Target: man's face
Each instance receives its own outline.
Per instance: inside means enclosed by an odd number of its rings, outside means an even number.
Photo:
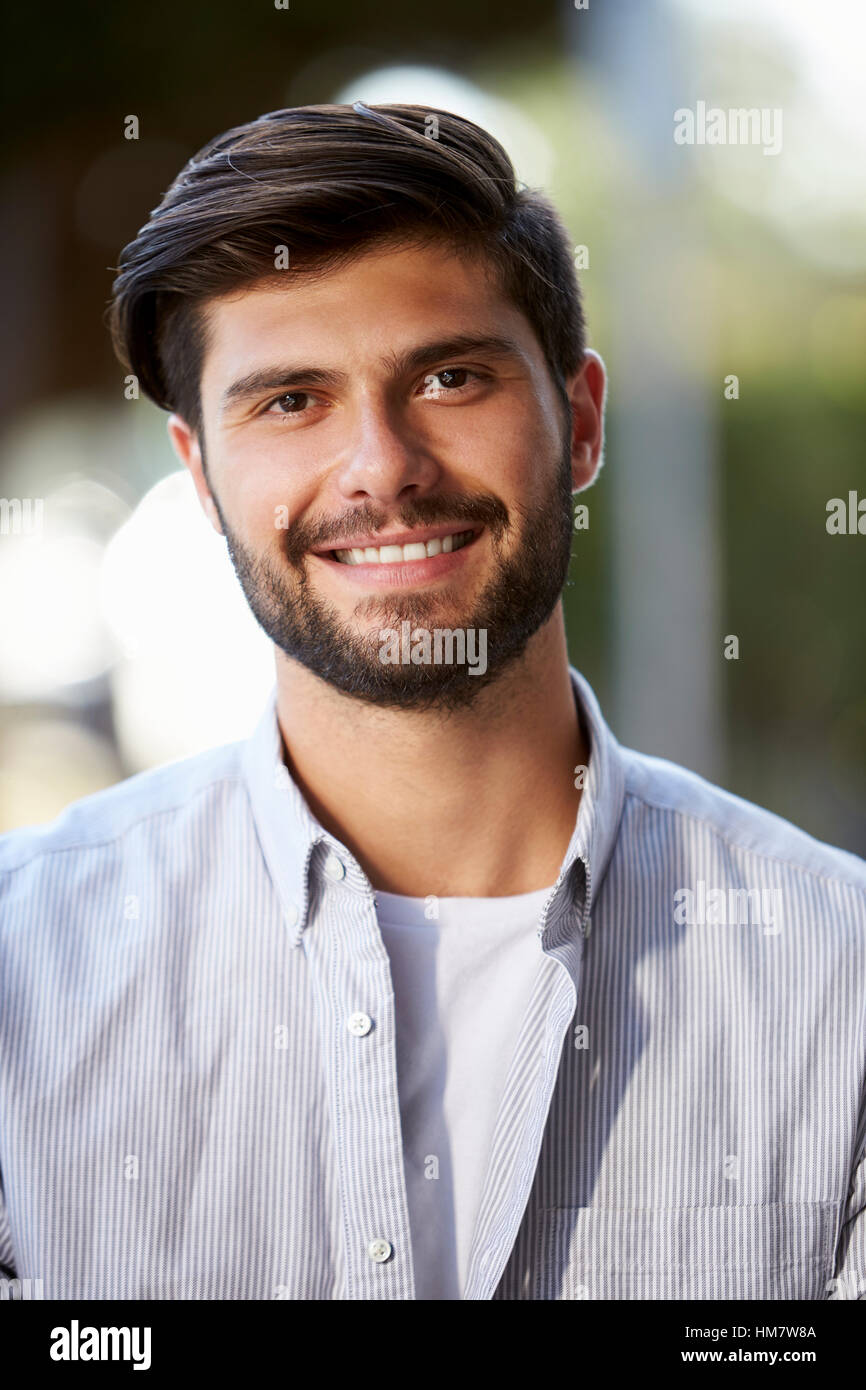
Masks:
[[[344,693],[382,706],[459,708],[523,652],[529,639],[553,613],[566,578],[570,549],[571,427],[532,328],[478,263],[439,248],[373,249],[349,266],[309,281],[286,270],[284,284],[254,286],[208,305],[209,344],[201,376],[202,444],[206,451],[207,481],[191,461],[200,496],[210,490],[241,585],[258,622],[281,650]],[[448,661],[414,663],[383,658],[383,632],[460,629],[486,633],[486,672]]]

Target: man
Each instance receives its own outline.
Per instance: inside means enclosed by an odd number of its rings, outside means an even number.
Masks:
[[[568,236],[548,201],[517,185],[507,155],[483,130],[447,112],[356,104],[279,111],[220,136],[191,161],[121,258],[110,318],[121,359],[169,415],[169,435],[230,555],[251,608],[276,647],[277,690],[253,739],[144,774],[71,807],[50,827],[14,832],[2,841],[1,1263],[20,1277],[42,1277],[46,1297],[250,1299],[816,1299],[866,1296],[866,874],[862,863],[671,764],[618,746],[586,682],[568,663],[560,597],[569,562],[571,493],[591,485],[602,459],[605,374],[587,345]]]

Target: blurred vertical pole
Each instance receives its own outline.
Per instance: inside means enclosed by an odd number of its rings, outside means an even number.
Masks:
[[[607,467],[613,512],[613,706],[610,721],[622,743],[681,763],[716,781],[723,774],[720,688],[724,667],[719,601],[715,436],[706,362],[712,351],[713,326],[703,307],[710,296],[693,292],[701,270],[700,210],[693,172],[694,151],[674,144],[674,110],[689,105],[694,81],[679,62],[677,9],[661,0],[590,0],[587,11],[563,0],[563,19],[572,53],[591,75],[593,93],[600,93],[615,142],[624,150],[626,187],[612,187],[606,218],[611,228],[611,243],[597,249],[611,331],[602,351],[610,373],[608,404],[609,443]],[[574,148],[579,169],[581,144],[578,132]]]

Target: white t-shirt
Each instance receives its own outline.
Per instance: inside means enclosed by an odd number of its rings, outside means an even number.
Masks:
[[[390,961],[395,993],[398,1086],[417,1299],[461,1299],[498,1108],[522,1019],[543,954],[536,929],[551,888],[504,898],[442,898],[430,900],[376,892],[378,919]],[[424,915],[436,909],[438,917]]]

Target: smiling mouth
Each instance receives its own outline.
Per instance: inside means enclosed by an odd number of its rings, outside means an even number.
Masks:
[[[420,541],[399,545],[385,545],[378,547],[357,547],[330,551],[330,557],[340,563],[348,565],[379,564],[399,564],[422,560],[461,549],[472,542],[479,533],[471,529],[424,542]]]

